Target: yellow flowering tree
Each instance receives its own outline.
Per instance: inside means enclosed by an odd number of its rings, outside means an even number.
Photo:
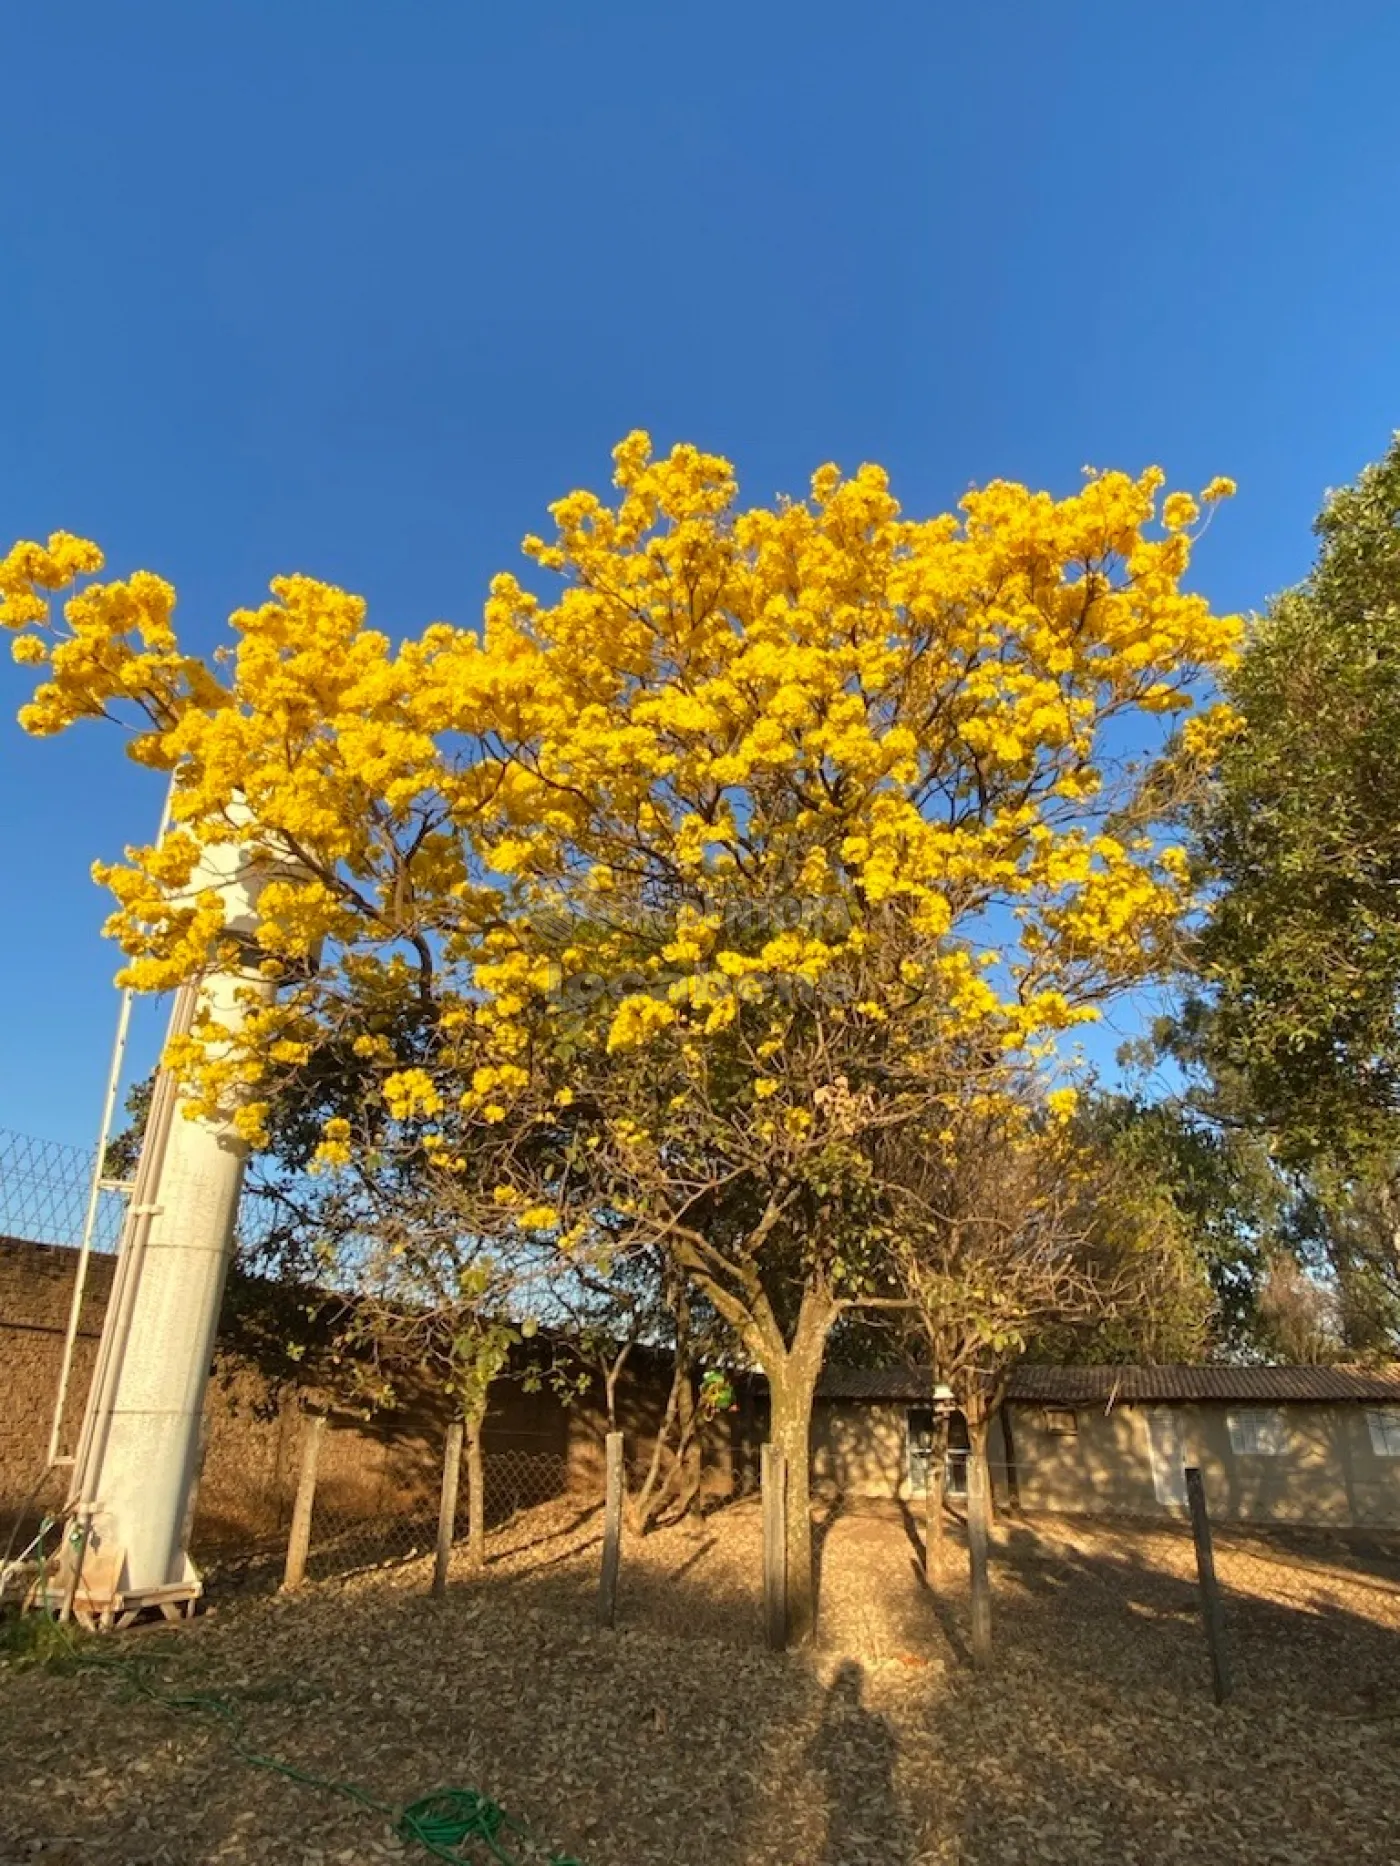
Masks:
[[[171,591],[156,577],[78,585],[101,567],[95,547],[66,536],[16,547],[0,566],[0,618],[17,628],[16,652],[47,672],[23,723],[40,734],[104,713],[135,719],[132,755],[177,773],[173,827],[166,843],[101,872],[118,897],[112,923],[135,983],[157,990],[220,958],[212,905],[187,887],[204,843],[253,836],[277,867],[262,896],[261,962],[285,987],[231,1045],[198,1028],[170,1059],[211,1106],[237,1100],[244,1133],[259,1141],[271,1102],[329,1053],[353,1056],[358,1086],[472,1198],[565,1251],[662,1243],[769,1376],[775,1438],[788,1453],[790,1597],[799,1636],[812,1617],[806,1441],[823,1344],[842,1306],[892,1291],[882,1148],[950,1146],[951,1114],[1004,1093],[1005,1069],[1047,1060],[1058,1036],[1159,963],[1188,901],[1185,859],[1154,830],[1168,790],[1116,765],[1156,721],[1168,725],[1234,651],[1238,625],[1182,586],[1202,505],[1148,474],[1100,473],[1064,500],[999,481],[967,495],[956,514],[906,518],[878,467],[818,470],[807,499],[744,509],[728,462],[683,445],[660,459],[637,433],[615,450],[615,498],[578,491],[552,507],[553,536],[525,540],[534,576],[493,581],[480,632],[439,624],[395,648],[347,593],[295,576],[274,583],[272,602],[232,617],[236,644],[211,666],[179,652]],[[338,1109],[318,1144],[321,1165],[342,1171],[354,1155],[354,1121]],[[1184,749],[1199,758],[1214,729],[1209,712],[1182,727]]]

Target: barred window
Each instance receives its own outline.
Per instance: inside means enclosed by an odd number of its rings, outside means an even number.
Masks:
[[[1400,1457],[1400,1407],[1367,1409],[1366,1415],[1372,1450],[1377,1457]]]
[[[1262,1456],[1284,1456],[1288,1449],[1288,1430],[1286,1416],[1280,1408],[1231,1411],[1227,1416],[1232,1451],[1237,1455]]]
[[[1065,1437],[1077,1436],[1077,1414],[1073,1409],[1063,1408],[1045,1408],[1042,1415],[1043,1427],[1048,1434]]]

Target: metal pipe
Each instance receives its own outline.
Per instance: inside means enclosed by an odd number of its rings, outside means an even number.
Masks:
[[[73,1292],[66,1327],[46,1461],[50,1469],[66,1461],[60,1457],[61,1436],[75,1350],[104,1175],[105,1160],[128,1039],[133,997],[131,989],[126,987],[122,994],[81,1238]],[[156,841],[163,842],[170,820],[175,782],[173,772],[166,791]]]
[[[91,1509],[104,1454],[115,1390],[119,1380],[152,1220],[158,1209],[154,1201],[159,1190],[176,1102],[176,1086],[171,1072],[163,1066],[157,1073],[138,1165],[125,1218],[119,1256],[73,1469],[67,1508]],[[195,1008],[195,989],[188,983],[177,990],[166,1042],[189,1032]]]
[[[47,1455],[50,1467],[64,1461],[60,1457],[61,1437],[76,1341],[86,1287],[91,1249],[102,1189],[103,1168],[121,1076],[129,1030],[133,993],[128,988],[122,991],[117,1029],[107,1081],[96,1153],[80,1243],[77,1267],[64,1340]]]

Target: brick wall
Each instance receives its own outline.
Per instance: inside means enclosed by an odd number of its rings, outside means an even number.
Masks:
[[[276,1311],[288,1301],[288,1292],[237,1276],[231,1280],[204,1413],[202,1471],[194,1538],[198,1548],[242,1546],[279,1537],[289,1521],[299,1459],[301,1392],[258,1346],[276,1338]],[[32,1515],[61,1503],[65,1477],[57,1472],[41,1483],[77,1257],[74,1249],[0,1238],[0,1547],[21,1509]],[[366,1420],[338,1411],[323,1446],[317,1502],[344,1514],[385,1515],[410,1509],[436,1494],[447,1415],[443,1403],[425,1394],[400,1411]],[[550,1392],[526,1393],[515,1382],[501,1382],[494,1393],[485,1436],[487,1449],[546,1452],[586,1467],[598,1432],[588,1401],[567,1408]],[[65,1448],[72,1447],[80,1422],[116,1262],[109,1256],[91,1258],[66,1416]]]
[[[37,1509],[61,1500],[62,1479],[42,1481],[64,1335],[73,1288],[77,1253],[71,1249],[0,1238],[0,1538],[8,1535],[11,1519],[37,1484]],[[110,1257],[94,1256],[90,1261],[89,1277],[75,1353],[68,1416],[75,1429],[80,1420],[115,1264]]]
[[[277,1318],[298,1293],[234,1274],[230,1281],[203,1421],[203,1460],[194,1536],[195,1549],[244,1548],[281,1539],[289,1521],[299,1456],[302,1395],[276,1351],[283,1334]],[[0,1238],[0,1548],[41,1478],[78,1255],[71,1248]],[[422,1508],[437,1495],[447,1414],[442,1401],[426,1393],[397,1412],[366,1420],[338,1411],[322,1444],[317,1507],[349,1516],[382,1517]],[[605,1420],[598,1396],[586,1393],[566,1406],[550,1388],[531,1392],[518,1380],[502,1380],[494,1388],[484,1434],[485,1451],[535,1454],[559,1461],[570,1487],[601,1492]],[[76,1440],[115,1265],[110,1256],[91,1258],[66,1417],[65,1449]],[[665,1402],[670,1373],[662,1358],[639,1353],[619,1400],[631,1458],[646,1456]],[[708,1462],[711,1479],[727,1485],[732,1464],[727,1421],[712,1434]],[[65,1477],[54,1472],[32,1501],[30,1515],[61,1504]]]

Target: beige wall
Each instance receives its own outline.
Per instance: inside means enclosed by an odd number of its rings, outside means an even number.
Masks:
[[[1086,1406],[1075,1409],[1077,1432],[1072,1438],[1051,1433],[1043,1408],[1017,1404],[1009,1409],[1017,1495],[1020,1507],[1099,1514],[1183,1515],[1185,1506],[1158,1494],[1153,1475],[1152,1414],[1165,1415],[1163,1452],[1170,1459],[1170,1433],[1177,1432],[1179,1461],[1201,1468],[1208,1507],[1218,1520],[1290,1522],[1333,1526],[1400,1525],[1400,1459],[1379,1457],[1372,1451],[1364,1406],[1354,1403],[1327,1406],[1293,1403],[1277,1408],[1284,1418],[1286,1450],[1280,1455],[1246,1455],[1233,1451],[1227,1418],[1235,1408],[1216,1401],[1157,1408],[1136,1405]],[[993,1443],[992,1457],[1005,1456],[1003,1446]]]
[[[906,1437],[907,1406],[898,1403],[818,1400],[814,1411],[812,1434],[812,1467],[814,1484],[848,1496],[907,1497],[911,1494],[908,1481]]]
[[[1279,1456],[1234,1453],[1227,1423],[1232,1406],[1210,1402],[1156,1408],[1125,1404],[1074,1408],[1077,1430],[1071,1437],[1052,1432],[1044,1408],[1021,1404],[1010,1405],[1010,1452],[1000,1419],[994,1422],[988,1446],[997,1501],[1025,1509],[1108,1515],[1185,1516],[1185,1503],[1170,1501],[1169,1473],[1187,1463],[1201,1468],[1208,1505],[1215,1519],[1337,1526],[1400,1526],[1400,1458],[1377,1457],[1372,1448],[1363,1404],[1280,1406],[1286,1427],[1286,1450]],[[892,1402],[818,1401],[813,1420],[813,1475],[816,1486],[854,1497],[909,1498],[905,1404]],[[1168,1486],[1160,1496],[1154,1479],[1153,1414]]]

